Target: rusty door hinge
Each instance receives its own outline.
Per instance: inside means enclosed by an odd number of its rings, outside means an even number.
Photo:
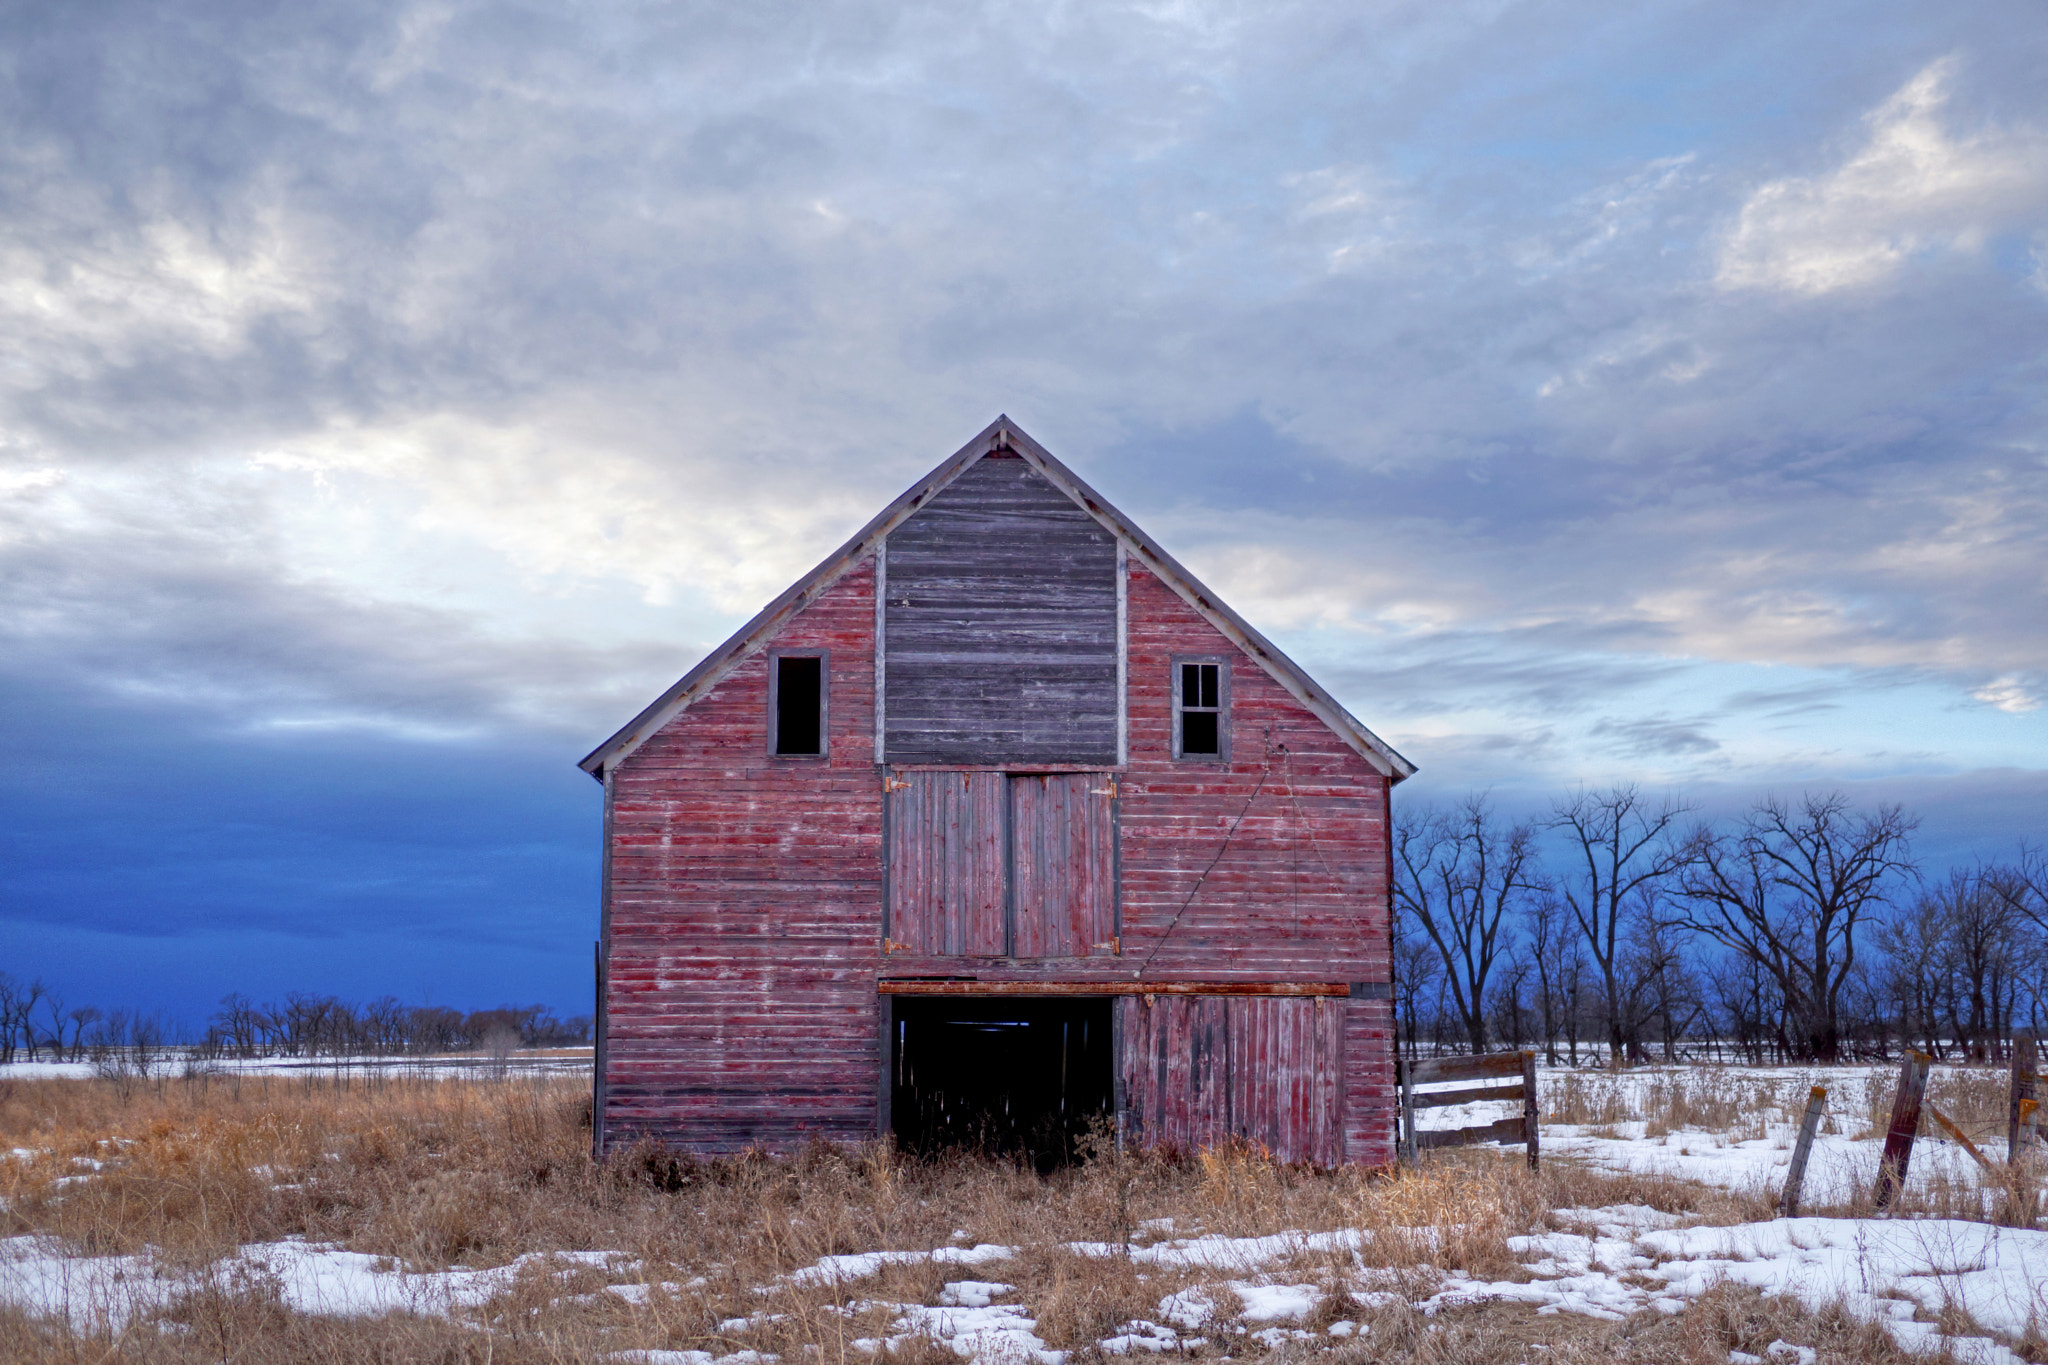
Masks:
[[[1090,794],[1107,796],[1113,799],[1117,798],[1119,794],[1116,778],[1110,777],[1108,787],[1089,789]]]
[[[899,780],[893,777],[885,777],[884,786],[885,793],[906,790],[912,785],[907,778]]]
[[[883,941],[883,951],[885,955],[895,951],[912,951],[912,945],[901,943],[885,937]]]
[[[1108,949],[1112,954],[1121,955],[1120,936],[1113,936],[1109,941],[1090,945],[1096,949]]]

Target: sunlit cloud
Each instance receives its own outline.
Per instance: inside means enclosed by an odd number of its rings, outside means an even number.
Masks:
[[[2048,207],[2048,129],[2025,124],[1957,133],[1943,117],[1960,63],[1952,56],[1928,64],[1867,118],[1868,139],[1837,168],[1821,177],[1776,179],[1759,187],[1744,205],[1722,249],[1717,280],[1724,288],[1762,288],[1816,296],[1884,280],[1919,253],[1980,249],[1993,232],[2018,224],[2037,228]]]

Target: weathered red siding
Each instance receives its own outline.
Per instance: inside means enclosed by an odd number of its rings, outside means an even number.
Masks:
[[[830,757],[825,762],[766,758],[766,665],[757,653],[615,768],[612,795],[604,1111],[608,1145],[641,1131],[704,1151],[873,1137],[880,1067],[876,976],[973,975],[981,981],[1366,983],[1359,997],[1231,1003],[1247,1020],[1284,1004],[1288,1026],[1273,1036],[1312,1040],[1266,1049],[1277,1072],[1227,1102],[1228,1111],[1278,1095],[1297,1117],[1267,1124],[1277,1155],[1380,1164],[1392,1160],[1393,1075],[1388,926],[1387,780],[1135,558],[1127,570],[1129,764],[1118,780],[1121,954],[1058,961],[994,960],[935,954],[936,938],[882,955],[884,771],[873,765],[873,572],[868,561],[840,579],[769,641],[774,647],[830,650]],[[1229,761],[1173,761],[1170,666],[1176,654],[1231,657]],[[1181,1106],[1161,1133],[1192,1145],[1222,1139],[1212,1104],[1165,1092],[1127,1102]]]
[[[1064,959],[1109,955],[1115,933],[1116,881],[1115,786],[1108,772],[1022,776],[1009,779],[1014,952],[1021,957]]]
[[[1234,1137],[1252,1141],[1280,1160],[1335,1165],[1346,1159],[1344,1125],[1344,999],[1227,996],[1129,996],[1117,1001],[1118,1057],[1127,1132],[1138,1140],[1196,1150]]]
[[[880,1062],[875,984],[881,924],[881,777],[873,762],[873,574],[865,563],[847,573],[776,635],[774,647],[829,649],[830,739],[827,759],[770,759],[766,754],[766,662],[758,652],[625,760],[612,773],[603,1140],[613,1146],[641,1132],[701,1150],[794,1146],[813,1134],[836,1141],[873,1137]]]
[[[1129,758],[1121,799],[1123,960],[1150,980],[1305,981],[1391,982],[1386,779],[1146,568],[1134,562],[1127,571]],[[1344,1160],[1376,1165],[1392,1161],[1393,1064],[1391,999],[1355,998],[1325,1006],[1343,1011]],[[1175,762],[1171,757],[1171,668],[1174,655],[1231,656],[1229,763]]]

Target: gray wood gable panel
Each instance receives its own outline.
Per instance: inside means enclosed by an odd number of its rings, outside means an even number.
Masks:
[[[1115,763],[1117,759],[1117,544],[1114,536],[1021,458],[992,454],[977,462],[888,536],[884,636],[885,759],[893,763]]]

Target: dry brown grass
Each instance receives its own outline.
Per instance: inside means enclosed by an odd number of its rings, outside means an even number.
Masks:
[[[1813,1312],[1792,1299],[1764,1296],[1746,1288],[1725,1286],[1711,1290],[1681,1315],[1642,1314],[1617,1324],[1565,1314],[1543,1315],[1527,1305],[1492,1303],[1428,1316],[1398,1303],[1364,1316],[1370,1333],[1330,1354],[1329,1365],[1364,1365],[1368,1362],[1397,1361],[1429,1365],[1522,1365],[1536,1359],[1547,1365],[1726,1365],[1734,1349],[1763,1357],[1773,1341],[1814,1347],[1823,1365],[1929,1365],[1931,1358],[1904,1353],[1881,1328],[1857,1321],[1837,1311]]]
[[[1225,1324],[1209,1355],[1246,1351],[1224,1275],[1071,1250],[1077,1241],[1142,1246],[1167,1234],[1140,1225],[1170,1217],[1173,1236],[1357,1229],[1366,1234],[1361,1260],[1391,1284],[1426,1297],[1443,1266],[1496,1280],[1527,1277],[1506,1243],[1565,1208],[1635,1202],[1720,1223],[1768,1216],[1756,1201],[1666,1178],[1604,1175],[1558,1160],[1533,1175],[1514,1154],[1484,1149],[1439,1154],[1399,1180],[1355,1169],[1327,1173],[1279,1165],[1244,1147],[1184,1160],[1164,1153],[1114,1155],[1046,1177],[984,1160],[907,1161],[884,1147],[696,1160],[641,1146],[600,1167],[588,1160],[587,1092],[571,1082],[390,1080],[338,1089],[298,1081],[210,1080],[118,1089],[91,1081],[0,1084],[0,1148],[33,1148],[32,1158],[0,1161],[5,1231],[55,1236],[85,1254],[135,1254],[156,1247],[162,1264],[192,1272],[243,1245],[299,1237],[370,1254],[415,1271],[504,1266],[523,1256],[582,1249],[622,1253],[608,1268],[533,1261],[482,1308],[349,1319],[293,1312],[263,1275],[194,1277],[160,1308],[125,1322],[85,1315],[70,1326],[0,1309],[0,1360],[32,1362],[531,1362],[585,1361],[626,1349],[761,1350],[792,1365],[879,1361],[854,1343],[887,1336],[896,1304],[936,1305],[950,1280],[1000,1280],[1046,1342],[1092,1361],[1098,1340],[1132,1319],[1155,1318],[1164,1295],[1203,1282]],[[1347,1252],[1307,1252],[1270,1270],[1323,1292],[1312,1322],[1364,1321],[1366,1340],[1288,1344],[1277,1354],[1507,1362],[1544,1343],[1544,1360],[1700,1360],[1698,1341],[1662,1319],[1614,1326],[1494,1305],[1425,1319],[1401,1306],[1366,1308],[1351,1296],[1359,1263]],[[981,1243],[1018,1247],[1015,1257],[974,1268],[914,1260],[849,1283],[788,1278],[825,1256],[881,1249],[916,1251]],[[945,1345],[913,1335],[883,1353],[893,1365],[951,1365]],[[1682,1316],[1708,1313],[1730,1348],[1758,1350],[1718,1297]],[[1865,1341],[1848,1325],[1801,1321],[1793,1341]],[[1779,1322],[1796,1309],[1750,1296],[1741,1311]],[[1889,1339],[1837,1358],[1887,1362]]]

